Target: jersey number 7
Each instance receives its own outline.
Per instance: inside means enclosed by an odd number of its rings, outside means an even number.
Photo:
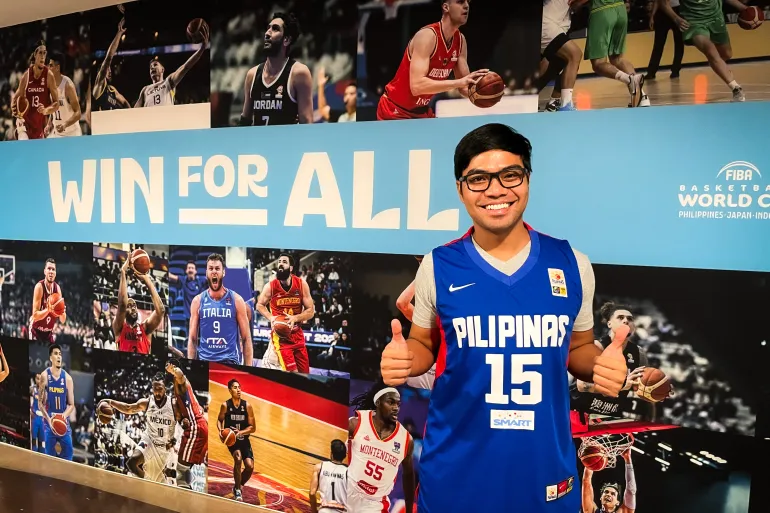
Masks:
[[[493,404],[506,404],[510,402],[521,405],[534,405],[542,402],[542,374],[536,371],[524,370],[525,365],[542,365],[542,354],[511,354],[510,383],[514,385],[523,385],[529,382],[529,393],[525,393],[521,388],[512,388],[509,394],[505,393],[504,381],[505,369],[505,354],[486,354],[486,364],[491,365],[491,392],[485,395],[486,402]]]
[[[366,464],[364,474],[370,476],[379,481],[382,477],[382,472],[385,468],[370,460]]]

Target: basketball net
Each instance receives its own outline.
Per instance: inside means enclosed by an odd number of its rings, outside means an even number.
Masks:
[[[589,447],[596,447],[600,448],[602,454],[607,455],[607,463],[604,468],[615,468],[617,457],[623,454],[634,443],[633,436],[627,433],[621,434],[612,434],[584,437],[578,450],[578,457],[582,459]]]
[[[400,2],[400,0],[384,0],[384,4],[385,18],[387,20],[395,19],[397,17],[397,13]]]

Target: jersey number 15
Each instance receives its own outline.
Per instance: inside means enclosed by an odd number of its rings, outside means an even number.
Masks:
[[[491,365],[491,392],[485,395],[485,402],[493,404],[506,404],[510,402],[521,405],[534,405],[542,402],[542,376],[540,372],[524,369],[525,365],[542,365],[542,354],[511,354],[510,383],[514,385],[523,385],[529,382],[529,393],[525,393],[522,388],[512,388],[508,394],[505,393],[504,379],[505,371],[505,354],[486,354],[486,364]]]

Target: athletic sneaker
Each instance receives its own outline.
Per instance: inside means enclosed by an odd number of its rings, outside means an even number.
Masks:
[[[636,73],[631,76],[631,80],[628,86],[629,93],[630,93],[632,98],[631,101],[632,107],[638,107],[642,99],[642,89],[645,79],[644,74]]]
[[[240,489],[234,489],[234,500],[239,502],[243,502],[243,500],[242,493]]]
[[[746,99],[742,89],[742,87],[736,87],[736,88],[732,90],[732,101],[735,102],[744,102]]]
[[[573,111],[577,110],[572,101],[568,103],[560,107],[556,110],[560,111]]]
[[[561,102],[559,98],[551,98],[548,102],[545,107],[545,112],[554,112],[558,111],[561,104]]]

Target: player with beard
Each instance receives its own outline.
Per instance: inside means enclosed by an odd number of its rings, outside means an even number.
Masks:
[[[118,29],[116,34],[108,48],[104,59],[94,81],[91,93],[91,107],[89,111],[88,121],[90,125],[90,111],[101,111],[132,107],[126,99],[112,84],[112,73],[111,64],[120,42],[126,31],[125,26],[125,19],[121,19],[118,25]]]
[[[620,487],[618,483],[605,483],[602,487],[600,500],[601,506],[597,508],[594,499],[594,492],[592,484],[593,471],[584,467],[582,478],[582,513],[634,513],[636,509],[636,495],[637,491],[634,470],[631,458],[631,450],[629,446],[622,454],[625,465],[625,490],[621,504],[620,498]]]
[[[125,415],[133,415],[143,412],[146,425],[145,430],[139,443],[125,464],[131,472],[138,477],[156,482],[167,482],[167,464],[176,441],[174,437],[176,422],[172,401],[166,392],[164,377],[162,373],[156,373],[151,382],[152,396],[143,398],[134,403],[130,404],[111,399],[106,399],[102,401]]]
[[[29,327],[30,339],[53,343],[53,330],[56,324],[57,318],[63,325],[66,321],[66,308],[60,316],[53,311],[50,299],[54,293],[62,294],[61,288],[56,281],[56,262],[52,257],[45,260],[44,275],[44,279],[39,281],[35,286],[33,293],[32,306],[32,315],[29,322]]]
[[[187,358],[241,365],[252,366],[253,350],[247,307],[241,296],[234,291],[224,287],[223,282],[225,271],[224,256],[213,252],[207,259],[206,277],[208,288],[193,299],[191,306],[191,314],[187,352]]]
[[[19,82],[19,86],[12,97],[11,105],[12,113],[17,118],[17,140],[40,139],[44,138],[48,116],[59,110],[59,93],[53,73],[46,65],[47,49],[45,43],[41,40],[30,59],[30,66],[23,74]],[[26,101],[26,107],[20,112],[19,102],[23,97]]]
[[[276,318],[280,315],[286,316],[291,327],[291,334],[289,338],[282,338],[273,330],[271,337],[271,341],[282,370],[293,372],[306,373],[310,372],[309,360],[304,335],[300,325],[313,317],[315,312],[314,304],[307,281],[293,274],[293,260],[291,256],[285,253],[278,256],[276,278],[265,284],[256,304],[257,311],[274,325]]]
[[[377,513],[390,510],[390,501],[388,495],[392,490],[396,480],[399,467],[403,466],[402,483],[406,506],[405,511],[412,513],[415,493],[415,476],[412,457],[414,444],[408,430],[397,420],[401,402],[400,394],[396,388],[385,387],[383,383],[375,383],[371,390],[355,398],[350,405],[355,406],[356,416],[349,418],[348,432],[350,447],[350,463],[348,467],[346,497],[348,511],[359,513]]]
[[[149,274],[137,274],[144,283],[151,296],[153,305],[153,311],[148,318],[140,323],[136,301],[128,296],[126,275],[128,268],[133,265],[130,254],[120,269],[120,281],[118,295],[118,308],[112,326],[120,351],[144,354],[149,354],[151,349],[151,340],[152,334],[159,326],[165,315],[165,307],[151,279]]]
[[[293,14],[278,12],[273,15],[264,36],[263,52],[266,56],[266,60],[248,71],[244,83],[244,103],[239,123],[243,126],[262,126],[312,123],[313,111],[312,88],[312,77],[308,66],[289,57],[293,45],[301,34],[299,23]]]
[[[255,432],[255,419],[252,405],[241,398],[241,386],[237,379],[231,379],[228,383],[228,388],[231,398],[221,404],[217,421],[217,427],[222,440],[222,431],[226,428],[233,430],[236,438],[234,445],[227,447],[233,457],[234,500],[243,502],[242,487],[249,481],[254,469],[254,460],[253,451],[250,441],[250,434]]]

